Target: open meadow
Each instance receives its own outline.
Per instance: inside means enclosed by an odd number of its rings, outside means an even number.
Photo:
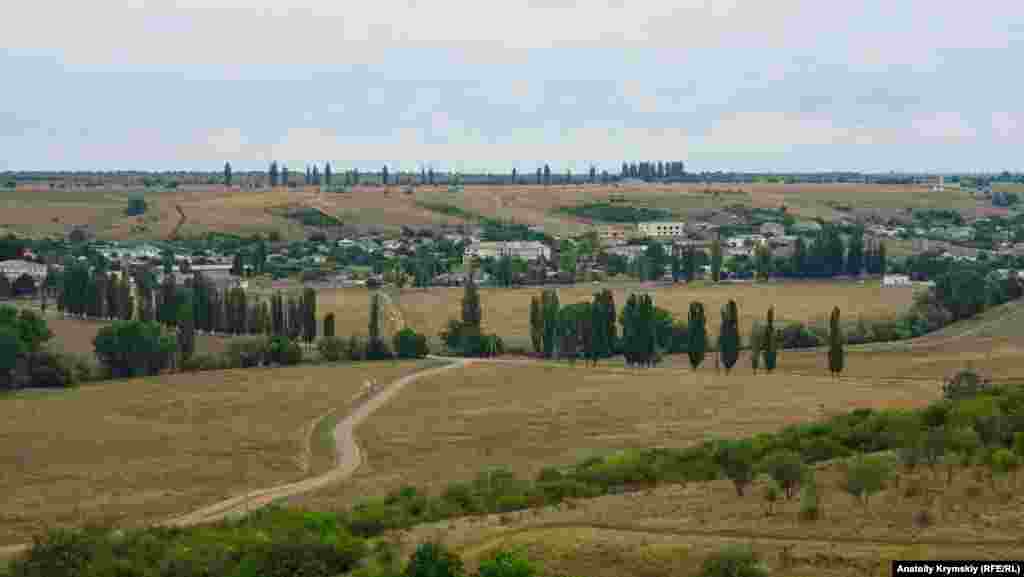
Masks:
[[[839,306],[847,320],[862,317],[867,320],[892,318],[908,309],[912,302],[915,289],[911,287],[881,288],[876,280],[864,282],[804,281],[757,283],[725,283],[717,285],[701,282],[675,285],[607,282],[599,285],[581,284],[555,287],[562,305],[591,300],[594,293],[606,288],[613,292],[617,310],[621,310],[630,293],[650,293],[656,306],[669,310],[678,319],[685,321],[691,301],[703,301],[711,335],[717,334],[720,308],[730,299],[735,300],[740,310],[740,329],[747,332],[755,320],[763,320],[769,307],[774,305],[777,322],[825,322],[832,307]],[[391,301],[397,309],[389,307],[390,315],[398,314],[405,325],[425,334],[436,344],[438,334],[451,318],[460,318],[463,289],[455,287],[434,287],[427,289],[409,288],[391,292]],[[510,346],[529,348],[529,310],[531,297],[540,295],[542,288],[487,288],[480,288],[482,319],[485,330],[497,333]],[[338,335],[367,332],[369,294],[366,289],[322,289],[318,294],[318,313],[322,316],[334,311]]]
[[[0,396],[0,490],[5,496],[0,516],[0,545],[23,542],[48,526],[80,524],[84,522],[110,522],[132,526],[157,521],[242,492],[302,478],[332,466],[333,449],[322,451],[323,439],[315,438],[311,455],[309,439],[316,436],[315,421],[330,414],[344,414],[367,379],[387,382],[434,363],[427,360],[219,371],[102,382],[73,389],[20,391]]]
[[[478,363],[421,380],[371,417],[356,431],[367,454],[367,463],[346,483],[292,499],[309,508],[340,509],[359,499],[410,484],[439,491],[452,482],[469,480],[485,467],[505,465],[520,476],[532,478],[542,467],[568,465],[588,457],[620,449],[661,446],[683,447],[714,438],[733,438],[777,429],[855,407],[917,407],[939,398],[937,380],[901,380],[794,375],[782,372],[754,377],[747,371],[735,370],[729,376],[705,367],[695,372],[677,368],[627,369],[616,359],[596,368],[550,362],[500,361]]]

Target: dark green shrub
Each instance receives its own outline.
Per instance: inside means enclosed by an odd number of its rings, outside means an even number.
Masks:
[[[359,335],[352,335],[348,342],[346,350],[346,356],[348,360],[355,361],[365,360],[367,351],[365,342]]]
[[[804,465],[799,455],[792,451],[784,450],[779,450],[768,455],[761,463],[761,469],[771,477],[785,493],[786,499],[791,499],[804,473]]]
[[[463,577],[465,573],[463,562],[458,556],[439,543],[422,543],[412,555],[403,575],[405,577]]]
[[[946,381],[943,386],[943,395],[945,399],[954,400],[961,400],[975,397],[979,395],[992,392],[994,388],[990,380],[983,378],[977,373],[969,369],[960,371],[951,378]]]
[[[224,368],[225,363],[220,356],[209,354],[194,355],[182,361],[181,368],[184,371],[196,372],[205,371],[219,370]]]
[[[64,354],[43,350],[29,356],[29,375],[31,387],[65,387],[74,385],[78,382],[75,367],[76,360]]]
[[[498,550],[479,562],[478,577],[536,577],[538,573],[525,556],[520,553],[502,550]]]
[[[258,366],[267,361],[267,354],[268,340],[262,337],[243,337],[239,338],[234,338],[229,341],[224,355],[226,366],[232,368],[249,368]]]
[[[342,359],[346,352],[347,348],[345,341],[337,337],[331,336],[320,338],[317,345],[319,354],[322,359],[328,362],[336,362]]]
[[[408,327],[397,332],[393,338],[393,344],[395,353],[398,358],[424,358],[429,352],[426,336],[416,332]]]
[[[784,327],[779,334],[780,340],[779,344],[780,348],[788,349],[797,348],[810,348],[820,346],[824,341],[814,334],[801,323],[793,323]]]
[[[718,553],[712,555],[705,559],[697,576],[701,577],[768,577],[768,568],[748,546],[731,545],[725,547]]]
[[[270,339],[267,345],[267,360],[272,363],[288,366],[299,364],[302,361],[303,355],[301,347],[295,342],[283,336],[277,336]]]

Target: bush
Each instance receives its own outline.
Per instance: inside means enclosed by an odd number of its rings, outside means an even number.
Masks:
[[[357,335],[352,335],[349,340],[346,350],[346,357],[352,361],[357,361],[364,360],[366,357],[367,350],[365,341]]]
[[[165,332],[158,323],[138,321],[117,321],[100,329],[94,339],[95,352],[101,363],[116,377],[127,377],[153,375],[170,366],[177,351],[177,341],[175,335]]]
[[[799,518],[802,520],[811,521],[819,519],[821,514],[816,485],[813,479],[805,479],[801,486],[800,495],[800,503]]]
[[[992,392],[994,388],[990,380],[983,378],[977,373],[968,369],[966,370],[961,370],[943,384],[943,395],[945,399],[952,400],[958,400],[972,398],[982,394]]]
[[[225,362],[222,358],[211,354],[201,354],[192,356],[183,360],[180,367],[184,371],[194,372],[220,370],[224,368]]]
[[[478,577],[537,577],[537,570],[531,564],[527,558],[519,553],[502,550],[498,550],[480,562],[478,572]]]
[[[342,359],[345,355],[347,351],[347,347],[345,341],[337,337],[331,336],[321,338],[318,342],[317,347],[321,358],[328,362],[336,362]]]
[[[804,473],[804,465],[799,455],[793,451],[785,450],[779,450],[770,454],[763,459],[761,469],[771,477],[783,490],[787,500],[791,498]]]
[[[295,342],[283,336],[278,336],[270,339],[267,345],[267,358],[269,362],[281,365],[288,366],[299,364],[303,358],[302,348]]]
[[[783,328],[780,332],[780,336],[779,347],[784,349],[801,348],[813,348],[821,345],[824,341],[820,339],[806,327],[801,323],[792,323]]]
[[[415,331],[407,327],[396,333],[393,339],[394,350],[397,358],[425,358],[429,352],[426,336]]]
[[[62,353],[55,353],[51,351],[44,350],[29,356],[29,373],[30,385],[34,387],[63,387],[72,386],[78,382],[75,366],[77,360]]]
[[[844,488],[847,492],[861,500],[867,507],[869,496],[883,489],[886,482],[892,477],[893,473],[890,461],[882,456],[865,456],[861,455],[847,464],[846,477],[844,484]]]
[[[730,545],[725,547],[718,553],[712,555],[705,559],[699,573],[699,577],[767,577],[768,571],[766,566],[752,550],[749,546]]]
[[[240,338],[234,338],[229,341],[224,355],[227,366],[233,368],[249,368],[258,366],[267,361],[267,347],[268,343],[267,339],[260,337],[242,337]]]
[[[423,543],[417,547],[403,573],[403,577],[463,577],[465,573],[463,562],[458,556],[439,543]]]

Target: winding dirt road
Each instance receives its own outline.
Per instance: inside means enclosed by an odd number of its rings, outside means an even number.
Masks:
[[[472,363],[473,359],[454,359],[432,356],[433,359],[451,361],[447,365],[421,371],[405,376],[386,385],[358,404],[352,412],[338,422],[334,429],[336,448],[336,466],[323,474],[294,482],[261,489],[227,499],[188,513],[154,524],[160,526],[171,526],[182,527],[218,521],[230,515],[239,514],[265,506],[276,500],[312,491],[334,483],[342,482],[356,472],[363,461],[362,451],[356,441],[354,431],[365,420],[394,397],[407,385],[419,379],[466,366]],[[0,558],[8,558],[29,549],[29,543],[0,547]],[[332,412],[317,419],[310,428],[310,432],[315,429],[316,422],[328,417]]]

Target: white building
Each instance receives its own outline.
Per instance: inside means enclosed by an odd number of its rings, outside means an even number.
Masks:
[[[0,262],[0,274],[3,274],[11,283],[23,275],[28,275],[38,282],[44,280],[47,274],[47,267],[44,265],[23,260],[6,260]]]
[[[467,265],[473,258],[499,258],[507,256],[524,260],[529,262],[541,259],[550,260],[551,249],[539,241],[502,241],[494,242],[486,241],[470,244],[465,248],[463,262]]]
[[[638,223],[638,230],[640,235],[652,238],[681,237],[686,236],[686,223],[682,222],[645,222],[643,223]]]
[[[883,275],[882,286],[885,287],[898,287],[911,286],[910,278],[908,275],[890,274]]]

